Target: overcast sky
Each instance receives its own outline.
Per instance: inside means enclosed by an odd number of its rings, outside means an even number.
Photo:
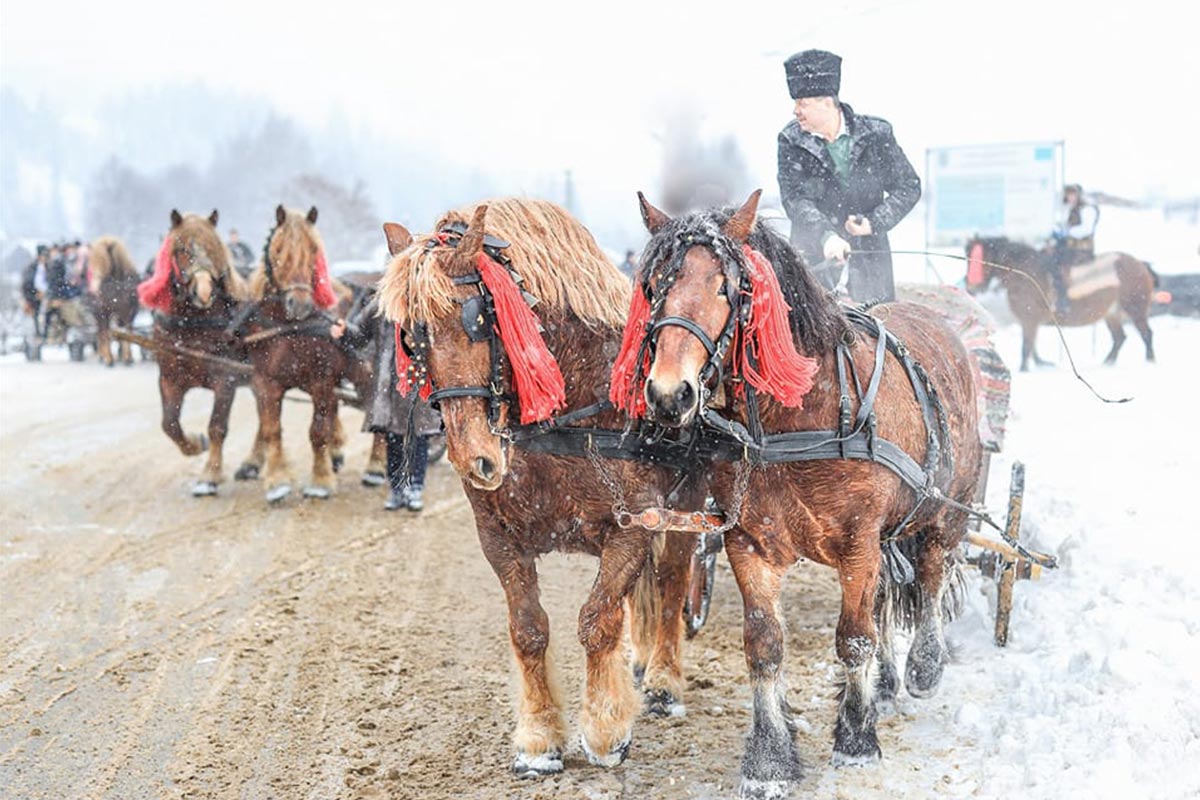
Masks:
[[[366,127],[493,172],[516,193],[535,187],[540,177],[572,167],[584,202],[607,211],[625,202],[634,215],[633,190],[656,187],[661,164],[660,134],[665,111],[678,102],[703,109],[703,136],[736,135],[757,182],[775,192],[775,135],[791,114],[781,63],[789,53],[812,46],[830,49],[844,56],[842,97],[859,111],[886,117],[919,171],[930,145],[1066,139],[1067,178],[1091,188],[1141,197],[1150,190],[1177,196],[1200,195],[1200,60],[1196,46],[1197,4],[1160,0],[1113,3],[1040,0],[783,3],[562,3],[337,2],[316,4],[209,1],[195,3],[131,0],[77,3],[4,0],[0,5],[0,80],[25,96],[87,117],[98,98],[165,81],[193,78],[259,96],[314,125]]]

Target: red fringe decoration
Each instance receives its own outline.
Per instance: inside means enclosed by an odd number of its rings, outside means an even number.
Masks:
[[[811,390],[819,364],[817,358],[802,356],[796,349],[788,319],[790,309],[785,300],[774,269],[765,256],[747,245],[743,245],[743,254],[749,268],[748,272],[752,286],[751,313],[739,341],[737,366],[748,382],[757,389],[772,395],[785,406],[801,408],[803,396]],[[751,366],[749,356],[752,352],[757,361],[758,371]]]
[[[650,305],[641,286],[635,283],[620,350],[613,366],[610,379],[610,402],[633,418],[641,418],[647,409],[642,384],[649,367],[649,351],[645,352],[642,365],[636,364],[637,357],[645,337],[651,311]]]
[[[984,273],[983,254],[984,248],[982,243],[976,242],[972,247],[968,257],[967,285],[973,287],[981,285],[984,279]]]
[[[565,384],[556,360],[547,347],[540,333],[538,320],[507,269],[482,252],[477,256],[477,264],[482,280],[492,294],[500,337],[511,365],[521,408],[521,424],[546,420],[565,405]]]
[[[333,289],[323,248],[319,249],[316,257],[313,281],[313,299],[315,304],[322,309],[328,309],[338,304],[338,299]]]
[[[154,271],[151,277],[138,285],[137,293],[141,305],[149,309],[157,310],[166,313],[170,311],[171,303],[170,280],[173,272],[177,274],[178,270],[172,255],[173,243],[171,236],[166,236],[163,241],[161,248],[156,257]]]
[[[397,389],[402,396],[406,396],[413,390],[413,384],[410,378],[410,369],[412,362],[403,346],[402,337],[402,331],[400,325],[394,325],[395,343],[395,363],[398,380]],[[418,392],[421,399],[427,401],[432,392],[432,384],[426,379],[421,381]]]

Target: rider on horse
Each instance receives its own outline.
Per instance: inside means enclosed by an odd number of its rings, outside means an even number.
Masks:
[[[1084,200],[1081,185],[1071,183],[1063,189],[1061,218],[1052,238],[1051,261],[1049,272],[1056,296],[1056,312],[1061,315],[1069,311],[1069,300],[1067,292],[1067,279],[1070,267],[1092,261],[1095,256],[1094,236],[1099,214],[1097,206]]]

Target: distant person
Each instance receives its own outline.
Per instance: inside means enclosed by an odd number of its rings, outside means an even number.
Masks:
[[[795,101],[794,117],[778,135],[778,178],[783,206],[792,223],[791,241],[811,266],[823,261],[849,265],[848,288],[851,297],[861,302],[895,300],[891,252],[887,233],[907,215],[921,197],[921,181],[895,139],[890,124],[880,118],[857,114],[839,99],[841,58],[822,50],[808,50],[793,55],[784,62],[789,93]],[[835,269],[822,280],[830,288],[835,288],[841,269]]]
[[[1097,206],[1085,200],[1081,186],[1077,183],[1064,186],[1059,220],[1052,238],[1052,265],[1049,271],[1056,297],[1056,313],[1063,315],[1071,309],[1067,289],[1070,267],[1095,260],[1095,232],[1099,218],[1099,210]]]
[[[625,274],[631,278],[636,274],[638,266],[636,258],[635,251],[631,250],[626,250],[624,261],[619,265],[619,269]]]
[[[49,285],[48,269],[50,249],[45,244],[37,244],[35,260],[26,267],[22,276],[22,295],[25,302],[25,311],[33,318],[35,334],[40,339],[45,335],[42,325],[42,307],[46,297]]]
[[[255,258],[252,250],[246,243],[241,241],[237,229],[231,229],[229,233],[228,248],[230,252],[233,266],[243,278],[248,278],[253,268]]]

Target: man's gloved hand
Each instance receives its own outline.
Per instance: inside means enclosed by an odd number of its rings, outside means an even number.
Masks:
[[[823,248],[823,255],[826,260],[835,260],[842,264],[846,263],[851,251],[851,247],[845,240],[838,236],[834,235],[829,237],[825,242]]]

